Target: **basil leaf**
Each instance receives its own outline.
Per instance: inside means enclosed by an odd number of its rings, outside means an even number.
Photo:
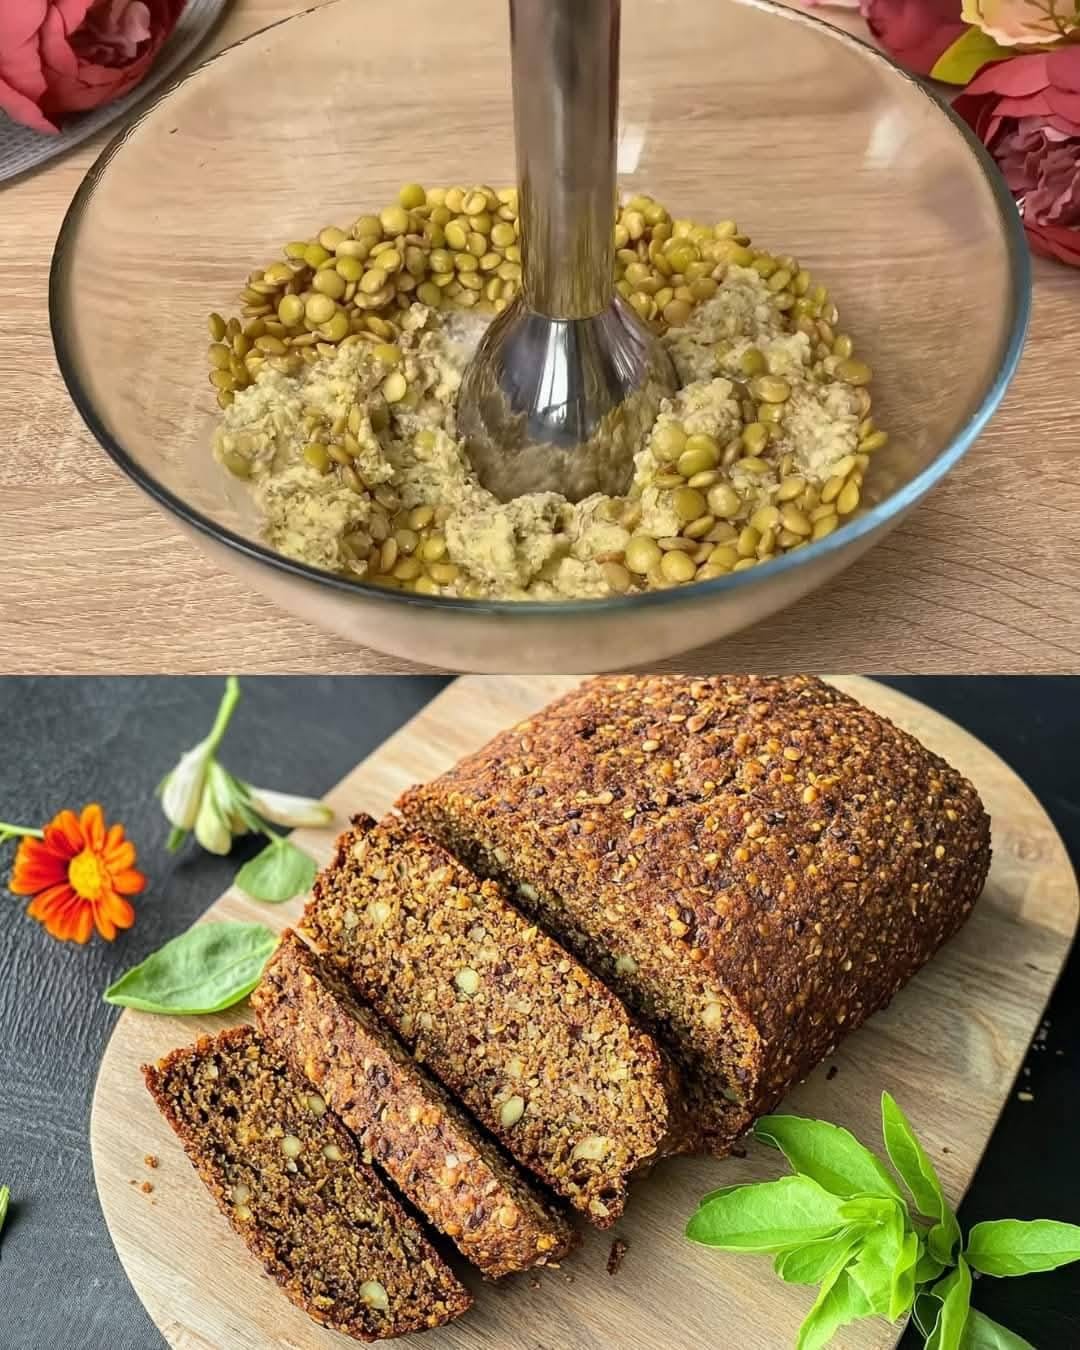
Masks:
[[[941,1308],[937,1323],[927,1343],[926,1350],[961,1350],[966,1325],[970,1308],[970,1298],[972,1281],[970,1269],[961,1254],[956,1268],[934,1286],[934,1294],[941,1299]]]
[[[935,1281],[945,1269],[945,1265],[932,1256],[930,1252],[923,1249],[919,1257],[915,1270],[915,1284],[926,1284]]]
[[[891,1200],[870,1196],[857,1196],[843,1203],[840,1208],[841,1217],[853,1222],[864,1222],[878,1225],[892,1221],[893,1216],[900,1212],[901,1205],[906,1212],[906,1206],[902,1200]]]
[[[819,1240],[778,1253],[774,1262],[774,1270],[781,1279],[788,1283],[817,1285],[821,1283],[833,1268],[844,1265],[853,1250],[864,1238],[866,1231],[864,1226],[853,1225],[842,1230],[833,1237]]]
[[[927,1342],[935,1332],[941,1309],[941,1301],[936,1295],[929,1291],[921,1291],[917,1295],[911,1312],[916,1326]]]
[[[915,1272],[920,1246],[918,1235],[910,1230],[903,1236],[899,1254],[893,1269],[888,1315],[889,1321],[895,1321],[911,1309],[915,1299],[916,1280]]]
[[[737,1183],[719,1188],[706,1194],[699,1203],[699,1207],[709,1201],[721,1196],[727,1195],[733,1192],[745,1188],[749,1183]]]
[[[897,1202],[882,1202],[891,1204],[891,1212],[887,1220],[870,1231],[849,1271],[852,1280],[862,1291],[874,1315],[889,1316],[893,1298],[894,1273],[903,1253],[905,1233],[904,1213]],[[903,1311],[911,1305],[909,1300]]]
[[[235,885],[252,898],[270,903],[282,903],[310,890],[317,872],[316,864],[311,858],[286,839],[275,839],[264,849],[241,867],[235,878]]]
[[[9,1206],[10,1198],[10,1188],[5,1184],[0,1187],[0,1229],[1,1231],[5,1222]]]
[[[1034,1346],[1022,1337],[1002,1326],[972,1307],[969,1312],[961,1344],[962,1350],[1035,1350]]]
[[[847,1270],[838,1266],[822,1285],[818,1298],[800,1327],[796,1343],[796,1350],[819,1350],[826,1345],[840,1327],[860,1318],[873,1315],[862,1292],[853,1282]]]
[[[264,924],[227,922],[200,923],[172,940],[126,972],[108,988],[104,996],[106,1002],[153,1013],[196,1015],[220,1011],[236,1004],[254,988],[278,939]]]
[[[953,1251],[960,1238],[959,1225],[942,1189],[939,1178],[902,1110],[886,1091],[882,1096],[882,1122],[884,1139],[889,1156],[908,1188],[921,1214],[937,1220],[927,1235],[927,1243],[932,1256],[944,1265],[951,1264]]]
[[[686,1235],[690,1240],[725,1251],[773,1253],[832,1235],[844,1226],[839,1216],[840,1201],[807,1177],[787,1176],[774,1181],[746,1185],[716,1196],[700,1205],[686,1227]]]
[[[1080,1226],[1051,1220],[1026,1221],[1007,1219],[977,1224],[971,1229],[965,1254],[972,1267],[985,1274],[996,1276],[1014,1276],[1053,1269],[1080,1259]]]
[[[902,1200],[902,1193],[882,1163],[847,1130],[824,1121],[796,1116],[770,1115],[757,1120],[753,1132],[757,1138],[781,1151],[796,1172],[810,1177],[833,1194],[846,1197],[858,1195],[887,1196]]]

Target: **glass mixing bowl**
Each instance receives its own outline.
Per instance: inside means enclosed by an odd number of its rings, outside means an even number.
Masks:
[[[293,562],[267,549],[245,492],[213,462],[209,446],[217,408],[206,374],[207,312],[235,312],[235,292],[249,271],[275,257],[284,242],[382,206],[408,181],[437,185],[514,182],[506,0],[472,0],[449,13],[430,0],[342,0],[259,32],[201,66],[169,90],[105,150],[76,194],[58,239],[50,283],[51,322],[60,368],[81,415],[111,457],[223,565],[283,606],[320,626],[399,657],[454,669],[574,671],[633,667],[691,648],[753,623],[827,581],[899,521],[966,451],[1004,393],[1020,352],[1030,298],[1027,255],[1015,208],[981,147],[927,90],[870,47],[815,19],[761,0],[625,0],[619,162],[621,189],[655,196],[677,215],[705,221],[735,218],[757,245],[795,255],[828,289],[860,354],[874,366],[874,416],[892,437],[866,474],[865,509],[829,537],[768,564],[692,586],[597,601],[497,603],[424,597],[353,582]]]

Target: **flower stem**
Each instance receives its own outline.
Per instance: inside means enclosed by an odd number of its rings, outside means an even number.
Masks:
[[[238,680],[233,674],[226,678],[225,688],[213,726],[205,742],[209,754],[214,754],[225,733],[240,697],[240,689]]]
[[[17,837],[29,837],[41,839],[45,836],[43,830],[15,825],[0,821],[0,842]]]

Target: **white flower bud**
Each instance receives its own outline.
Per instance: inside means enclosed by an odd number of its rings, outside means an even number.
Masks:
[[[267,821],[291,828],[306,826],[322,827],[333,821],[333,811],[329,806],[315,799],[272,791],[247,784],[246,788],[251,806],[257,814]]]

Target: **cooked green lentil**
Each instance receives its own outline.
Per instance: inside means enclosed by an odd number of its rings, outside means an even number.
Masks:
[[[248,276],[238,317],[209,316],[209,376],[223,411],[214,451],[227,472],[248,483],[264,518],[267,543],[287,556],[350,577],[425,595],[554,600],[663,589],[745,570],[826,536],[858,508],[870,456],[888,440],[871,418],[870,367],[858,358],[827,294],[794,259],[755,248],[732,220],[710,226],[676,218],[650,197],[633,197],[618,209],[615,225],[616,289],[667,344],[682,383],[635,457],[634,481],[625,498],[596,495],[573,505],[557,494],[532,494],[503,505],[479,485],[456,433],[455,402],[463,371],[486,323],[516,296],[522,276],[516,192],[486,187],[431,189],[408,183],[383,211],[284,245],[283,258]]]

